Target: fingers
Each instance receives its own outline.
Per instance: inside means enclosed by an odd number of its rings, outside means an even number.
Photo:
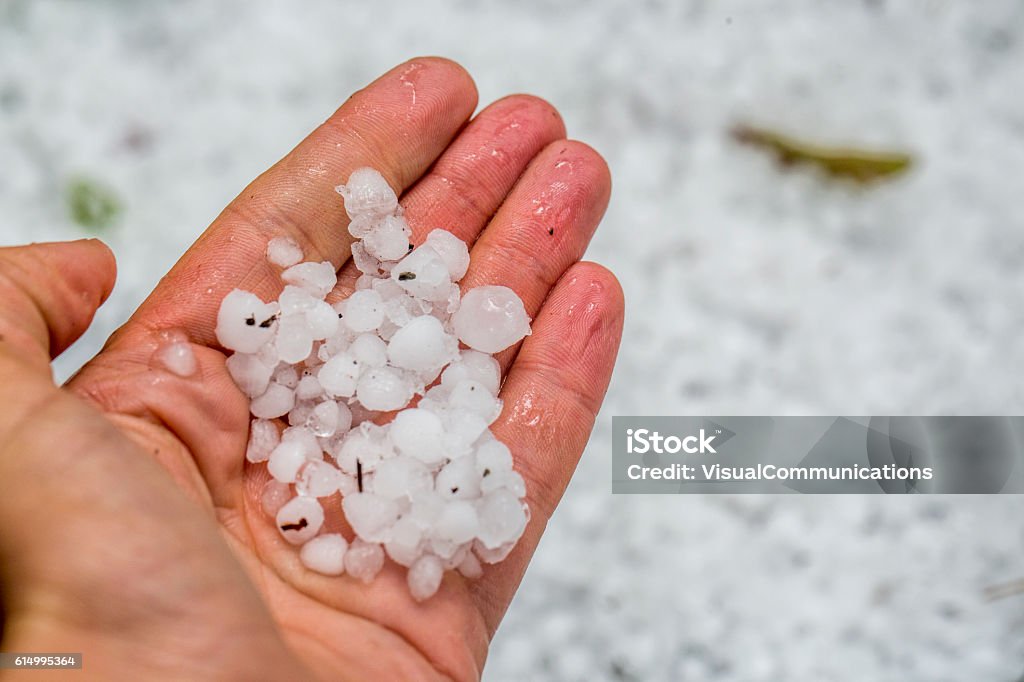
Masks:
[[[195,342],[215,345],[213,330],[216,310],[223,296],[236,286],[267,297],[277,293],[279,272],[265,261],[266,242],[274,236],[287,235],[297,240],[308,260],[331,260],[337,267],[348,257],[351,240],[347,232],[348,219],[334,187],[344,181],[354,169],[368,165],[378,169],[399,193],[412,184],[434,161],[468,119],[476,105],[477,92],[469,75],[458,64],[439,58],[420,58],[401,64],[352,97],[287,156],[249,185],[224,211],[164,279],[132,319],[147,326],[184,327]]]
[[[611,185],[610,175],[606,164],[599,154],[583,143],[569,140],[551,144],[535,158],[471,251],[471,265],[461,284],[464,291],[477,286],[493,284],[508,286],[520,296],[529,315],[536,315],[551,288],[565,270],[581,258],[607,206]],[[517,351],[514,347],[497,355],[503,369],[507,369]]]
[[[35,364],[47,367],[51,358],[56,357],[82,335],[90,324],[96,311],[109,295],[114,285],[116,270],[114,258],[109,248],[97,239],[44,243],[0,249],[0,300],[5,301],[0,313],[0,348],[12,349]]]
[[[483,577],[469,588],[492,632],[496,627],[519,583],[547,521],[562,496],[586,444],[609,383],[622,332],[624,305],[622,290],[614,276],[598,264],[582,262],[570,268],[553,289],[533,325],[533,334],[526,338],[503,386],[504,412],[492,428],[499,439],[510,445],[515,458],[515,466],[526,482],[531,519],[522,539],[506,561],[488,567]]]
[[[401,198],[405,216],[413,232],[412,242],[420,245],[429,232],[437,228],[446,229],[471,244],[498,209],[531,160],[551,142],[564,138],[566,129],[556,110],[546,101],[527,95],[513,95],[497,101],[481,111],[443,154],[428,173]],[[343,298],[353,291],[359,272],[350,261],[339,275],[339,287],[331,294],[331,301]]]

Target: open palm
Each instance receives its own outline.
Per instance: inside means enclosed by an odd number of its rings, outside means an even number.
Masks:
[[[490,640],[584,448],[608,383],[621,333],[623,302],[618,283],[605,268],[579,261],[607,205],[611,182],[603,159],[583,143],[565,140],[563,123],[549,104],[530,96],[507,96],[468,120],[476,106],[476,89],[464,69],[446,60],[425,57],[400,65],[351,98],[287,156],[248,186],[205,231],[107,347],[60,390],[49,380],[48,361],[81,334],[113,283],[113,264],[103,245],[93,242],[22,247],[0,251],[0,288],[6,290],[0,324],[0,397],[6,409],[0,420],[0,510],[5,650],[85,651],[86,670],[99,677],[125,677],[135,668],[149,676],[232,678],[473,679],[479,677]],[[347,217],[333,187],[362,165],[378,168],[401,195],[415,243],[439,226],[471,243],[471,266],[461,285],[503,284],[517,291],[534,320],[532,337],[497,356],[503,371],[504,412],[492,428],[510,447],[527,485],[532,518],[514,553],[473,582],[447,573],[438,594],[420,605],[409,597],[402,568],[389,563],[369,586],[346,576],[328,577],[308,571],[260,508],[265,467],[244,462],[249,406],[228,375],[213,330],[220,299],[236,286],[273,299],[280,288],[278,272],[265,261],[266,243],[273,236],[288,235],[300,243],[308,260],[331,260],[340,271],[336,298],[349,294],[358,273],[350,262]],[[184,379],[154,366],[151,355],[168,329],[187,332],[199,361],[199,373]],[[342,528],[340,505],[329,505],[327,527]]]

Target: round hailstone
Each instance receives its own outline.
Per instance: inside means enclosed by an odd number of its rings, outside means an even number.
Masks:
[[[435,490],[444,500],[465,499],[474,499],[480,496],[480,488],[481,476],[476,470],[474,459],[470,457],[463,457],[450,462],[438,472],[435,482]]]
[[[272,478],[265,483],[261,492],[261,505],[264,512],[271,517],[276,517],[278,512],[293,496],[290,487],[286,484]]]
[[[282,315],[293,315],[304,314],[313,309],[318,301],[311,293],[306,290],[297,286],[290,285],[286,285],[283,290],[278,300],[280,307],[280,311]]]
[[[364,214],[370,214],[383,216],[394,212],[398,207],[398,202],[396,194],[381,174],[377,170],[367,167],[354,170],[349,177],[347,183],[338,186],[334,189],[343,197],[346,211],[351,218]]]
[[[477,449],[475,459],[475,467],[483,479],[491,475],[500,474],[511,471],[513,467],[513,459],[509,448],[499,440],[492,440],[480,445]]]
[[[272,422],[260,419],[254,419],[251,424],[249,441],[247,446],[246,459],[251,462],[256,463],[266,461],[279,442],[280,438],[277,428]]]
[[[337,282],[337,276],[334,267],[330,262],[325,261],[320,263],[312,262],[300,263],[289,268],[282,273],[282,278],[286,283],[301,287],[317,298],[322,299],[332,290]]]
[[[440,559],[432,555],[424,555],[409,567],[407,580],[411,595],[418,601],[422,601],[430,597],[437,592],[443,576],[444,568]]]
[[[387,364],[387,344],[374,333],[364,333],[354,339],[347,352],[353,356],[359,363],[366,367],[381,367]]]
[[[444,443],[448,456],[453,459],[469,454],[474,443],[487,431],[488,423],[476,413],[462,409],[453,409],[447,411],[443,420],[447,428],[444,438]]]
[[[344,472],[353,476],[358,475],[360,465],[364,474],[374,470],[378,462],[392,456],[393,452],[386,436],[386,429],[370,422],[364,422],[348,433],[334,455],[339,468]]]
[[[369,542],[382,542],[388,539],[393,525],[397,521],[400,511],[398,504],[394,501],[371,493],[355,493],[343,498],[342,504],[346,519],[359,537]]]
[[[295,389],[300,379],[298,372],[294,366],[288,365],[282,365],[277,368],[272,376],[272,380],[276,383],[285,386],[290,389]]]
[[[301,443],[296,440],[284,440],[278,444],[271,453],[268,459],[267,466],[268,472],[277,480],[283,483],[291,483],[295,482],[299,470],[307,461],[306,450]]]
[[[361,367],[360,363],[350,355],[343,353],[330,358],[319,370],[317,378],[325,392],[329,395],[335,397],[350,397],[355,394]]]
[[[280,319],[278,332],[276,340],[276,345],[281,361],[289,363],[300,363],[312,352],[313,338],[304,315],[285,315]]]
[[[235,353],[226,359],[226,368],[237,386],[250,398],[258,396],[265,392],[269,384],[273,369],[264,364],[257,355],[241,353]]]
[[[301,249],[296,241],[290,237],[286,236],[280,236],[269,240],[266,253],[269,261],[274,264],[286,268],[296,264],[302,260],[303,254]]]
[[[461,575],[469,579],[477,579],[482,576],[483,572],[480,562],[471,552],[467,552],[462,561],[458,564],[457,569]]]
[[[480,526],[478,537],[486,549],[494,549],[504,544],[516,541],[522,533],[527,521],[527,516],[522,502],[510,491],[506,489],[500,489],[486,495],[479,501],[477,510]]]
[[[348,548],[344,558],[345,569],[349,574],[365,583],[371,582],[382,569],[384,561],[384,552],[380,545],[375,543],[369,543],[357,537]]]
[[[276,517],[276,523],[281,534],[290,544],[302,544],[316,536],[324,521],[324,510],[314,497],[300,496],[289,501],[278,510]]]
[[[281,442],[297,443],[301,447],[304,457],[311,460],[318,459],[322,459],[322,452],[317,439],[311,430],[302,425],[298,426],[293,426],[285,429],[281,436]]]
[[[255,353],[273,336],[275,323],[279,308],[277,303],[263,303],[258,297],[251,293],[235,289],[224,298],[219,309],[215,332],[219,343],[224,347],[234,351],[246,353]]]
[[[326,400],[316,405],[307,419],[306,424],[315,435],[319,437],[329,437],[337,431],[340,421],[340,417],[338,404],[333,400]]]
[[[445,455],[443,444],[444,427],[440,417],[428,411],[416,408],[409,408],[398,413],[390,425],[389,436],[396,449],[400,454],[413,457],[429,465],[440,463]]]
[[[435,229],[428,234],[424,243],[435,250],[447,267],[451,281],[458,281],[464,276],[470,263],[469,251],[466,243],[447,230]]]
[[[382,261],[397,261],[409,252],[409,237],[411,232],[404,218],[397,216],[387,216],[363,238],[363,244],[368,255]]]
[[[300,560],[309,569],[325,575],[336,576],[343,574],[345,569],[345,557],[348,547],[348,542],[339,534],[325,534],[314,538],[304,544],[300,551]]]
[[[459,308],[452,317],[453,329],[460,340],[473,349],[488,353],[496,353],[513,345],[530,333],[529,319],[521,300],[510,288],[502,286],[482,286],[469,290],[463,297]]]
[[[500,415],[502,408],[502,401],[496,398],[489,392],[487,387],[478,381],[468,379],[458,383],[450,392],[448,402],[451,410],[465,410],[480,416],[489,425]]]
[[[295,389],[296,399],[306,401],[313,400],[323,395],[323,389],[315,375],[307,374],[301,377]]]
[[[408,380],[391,368],[370,368],[359,380],[357,385],[356,396],[360,403],[368,409],[378,411],[388,411],[400,409],[410,402],[413,394],[413,388]]]
[[[423,463],[410,457],[400,456],[381,461],[374,470],[373,489],[373,494],[390,499],[396,499],[410,496],[418,492],[431,490],[433,486],[433,478],[431,473]]]
[[[408,567],[419,558],[422,552],[420,548],[423,535],[422,529],[410,519],[403,517],[394,524],[390,538],[385,544],[385,549],[389,557],[397,563]]]
[[[481,492],[485,495],[496,490],[504,488],[510,491],[518,498],[523,498],[526,494],[526,489],[525,482],[521,475],[517,472],[512,470],[495,473],[483,476],[481,484]]]
[[[341,472],[330,463],[323,461],[307,461],[299,470],[295,483],[297,494],[313,497],[328,497],[338,491],[341,481]]]
[[[384,321],[384,306],[380,294],[370,288],[352,293],[344,302],[343,320],[346,327],[355,332],[368,332],[377,328]]]
[[[263,394],[253,399],[250,404],[250,411],[255,417],[263,419],[273,419],[287,414],[294,407],[294,394],[291,389],[276,383],[271,383]]]
[[[420,372],[435,370],[450,362],[458,351],[458,343],[454,337],[446,333],[442,324],[437,318],[430,315],[425,315],[415,318],[403,327],[397,330],[388,343],[388,359],[393,366]]]
[[[418,492],[413,494],[409,511],[405,515],[425,531],[431,530],[444,507],[446,503],[442,497],[432,490]]]
[[[449,293],[451,282],[447,267],[437,252],[429,246],[424,245],[415,249],[393,267],[391,273],[391,279],[413,296],[428,301],[446,301]]]
[[[192,376],[198,370],[198,363],[186,336],[179,334],[174,334],[168,341],[160,345],[153,356],[158,363],[173,374],[183,377]]]
[[[482,383],[493,396],[498,394],[500,383],[500,365],[491,355],[470,349],[461,350],[458,359],[448,366],[441,375],[441,385],[452,388],[465,379],[470,379]]]
[[[463,500],[454,500],[446,504],[437,519],[434,531],[438,537],[459,544],[472,540],[477,534],[479,527],[479,523],[475,507],[471,502]]]
[[[311,336],[316,340],[323,340],[333,336],[338,329],[340,322],[337,313],[330,304],[320,300],[315,300],[313,307],[305,312],[305,320]]]

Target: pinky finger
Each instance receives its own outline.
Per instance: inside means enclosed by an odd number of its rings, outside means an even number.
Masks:
[[[492,428],[498,438],[509,445],[515,455],[515,467],[525,479],[531,519],[517,547],[505,561],[489,567],[482,579],[470,584],[474,597],[492,633],[507,607],[542,534],[547,521],[562,496],[587,443],[610,380],[621,337],[624,312],[623,294],[614,274],[596,263],[578,262],[566,271],[550,292],[533,325],[533,333],[524,342],[502,388],[505,410]]]

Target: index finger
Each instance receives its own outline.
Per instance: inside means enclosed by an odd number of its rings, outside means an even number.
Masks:
[[[352,239],[346,230],[349,220],[334,189],[356,168],[368,166],[378,169],[399,194],[424,173],[465,123],[477,105],[477,90],[467,71],[445,58],[417,58],[396,67],[350,98],[284,158],[252,182],[215,220],[165,277],[128,323],[150,328],[182,327],[194,342],[216,346],[214,331],[216,312],[222,298],[234,288],[243,288],[266,299],[277,294],[280,272],[266,261],[265,251],[268,240],[281,235],[296,239],[307,260],[328,260],[338,268],[349,256]]]

